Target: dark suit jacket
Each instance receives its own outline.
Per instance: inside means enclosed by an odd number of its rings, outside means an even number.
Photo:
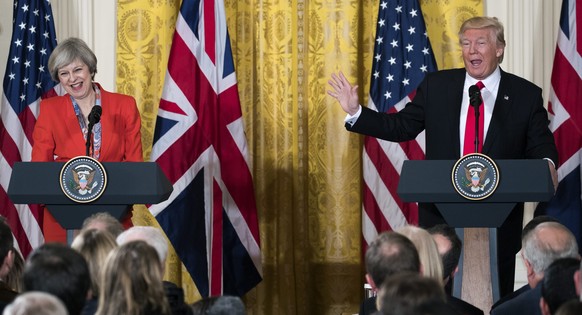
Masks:
[[[466,73],[465,69],[451,69],[428,74],[418,88],[414,99],[400,112],[393,114],[379,113],[363,106],[361,114],[353,126],[346,124],[346,128],[351,131],[390,141],[400,142],[415,139],[418,134],[424,130],[426,138],[426,159],[441,160],[456,160],[460,158],[460,136],[459,132],[460,112],[463,94],[468,92],[463,90]],[[543,104],[541,88],[526,80],[501,70],[501,77],[497,97],[483,148],[483,153],[494,159],[536,159],[549,158],[558,166],[558,155],[553,136],[548,127],[549,120]],[[498,259],[500,266],[501,295],[512,292],[513,280],[514,256],[521,246],[521,229],[523,217],[523,203],[518,203],[498,231]],[[440,213],[433,204],[419,204],[419,226],[428,227],[445,222]]]
[[[500,299],[492,305],[491,310],[491,311],[500,305],[510,300],[515,298],[525,292],[530,290],[531,289],[529,285],[530,284],[525,284],[525,285],[511,293]]]
[[[359,315],[369,315],[373,314],[377,312],[376,303],[376,295],[372,297],[367,298],[361,303],[359,313]]]
[[[528,315],[541,315],[541,310],[539,306],[539,302],[541,297],[541,284],[537,284],[536,288],[527,291],[521,294],[516,297],[501,304],[495,308],[491,310],[491,315],[521,315],[519,314]]]
[[[378,113],[364,107],[360,116],[352,127],[347,125],[348,130],[391,141],[401,142],[414,139],[421,131],[426,130],[426,159],[455,160],[460,158],[460,137],[459,133],[460,113],[463,91],[464,82],[466,73],[464,69],[451,69],[428,74],[417,90],[416,96],[403,110],[395,114]],[[558,158],[553,136],[548,127],[547,112],[543,106],[542,90],[531,82],[501,70],[501,79],[493,113],[483,147],[483,153],[494,159],[532,159],[551,158],[557,166]]]
[[[447,303],[455,310],[460,314],[463,315],[484,315],[484,312],[480,309],[469,303],[463,300],[450,295],[447,295]]]

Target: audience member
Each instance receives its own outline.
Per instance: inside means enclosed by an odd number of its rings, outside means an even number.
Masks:
[[[87,261],[91,278],[91,288],[89,297],[82,311],[83,315],[95,314],[98,304],[98,295],[100,291],[100,276],[101,270],[104,265],[109,254],[117,245],[116,241],[113,235],[106,230],[88,229],[82,231],[73,241],[71,247],[79,252]]]
[[[580,259],[570,258],[561,258],[556,260],[548,267],[544,273],[545,274],[541,284],[541,291],[542,297],[539,303],[541,311],[543,315],[550,315],[556,313],[556,312],[560,306],[569,300],[578,298],[573,280],[575,272],[579,269],[580,263]]]
[[[17,292],[22,292],[22,275],[24,268],[24,260],[21,254],[13,246],[12,251],[14,254],[14,258],[12,267],[9,272],[6,276],[6,282],[11,289]]]
[[[110,214],[106,212],[99,212],[90,216],[84,220],[82,226],[82,230],[91,229],[106,230],[110,233],[115,237],[122,233],[124,230],[122,223]]]
[[[25,264],[23,275],[23,292],[38,291],[46,292],[56,296],[64,303],[70,315],[79,315],[84,306],[91,285],[89,269],[87,263],[81,254],[64,244],[60,243],[45,243],[33,251],[28,258]]]
[[[155,249],[143,241],[132,241],[113,249],[106,261],[101,276],[101,283],[98,308],[96,314],[101,315],[121,314],[128,315],[147,315],[151,314],[162,315],[167,315],[171,314],[170,308],[164,292],[162,281],[162,266]]]
[[[525,292],[512,299],[501,304],[491,311],[491,315],[514,315],[523,314],[532,315],[541,314],[539,303],[541,296],[541,285],[538,285],[544,276],[544,272],[552,262],[558,259],[567,257],[578,258],[578,247],[575,237],[566,227],[559,223],[555,222],[544,222],[535,227],[533,230],[525,235],[522,246],[522,254],[526,269],[528,281],[532,289]]]
[[[556,311],[555,315],[578,315],[582,314],[582,301],[580,301],[575,299],[573,300],[568,301],[558,308],[557,313]]]
[[[416,226],[409,225],[396,229],[395,231],[409,238],[415,246],[418,252],[422,269],[422,273],[425,277],[429,277],[434,279],[441,283],[443,278],[443,268],[442,261],[435,242],[431,235],[424,229]]]
[[[452,282],[452,280],[458,270],[458,265],[462,249],[462,243],[455,231],[455,229],[445,224],[440,224],[430,228],[427,230],[432,236],[437,244],[438,252],[441,257],[443,264],[443,283],[445,286],[445,292],[447,295],[447,302],[462,315],[482,315],[484,314],[482,310],[463,300],[453,296],[446,289],[446,285]]]
[[[375,293],[388,276],[405,272],[419,273],[421,269],[419,255],[415,246],[408,238],[401,234],[393,232],[383,232],[370,244],[365,254],[365,263],[367,272],[366,279]],[[364,300],[360,308],[359,315],[365,315],[371,314],[377,311],[376,302],[376,295]]]
[[[128,243],[132,241],[140,240],[145,242],[151,246],[155,249],[158,255],[158,256],[163,268],[165,266],[168,250],[168,243],[163,233],[160,229],[152,226],[134,226],[120,233],[116,239],[118,245],[122,245]]]
[[[377,307],[382,315],[417,315],[416,308],[425,303],[433,301],[445,302],[445,294],[440,280],[423,276],[416,272],[403,272],[389,277],[384,281],[378,293]],[[456,314],[451,308],[447,314]]]
[[[0,216],[0,260],[1,264],[0,269],[0,312],[3,310],[5,306],[14,300],[18,293],[11,287],[7,281],[7,277],[10,272],[13,265],[16,252],[13,247],[13,238],[11,229],[4,217]]]
[[[139,240],[144,241],[154,248],[158,254],[162,267],[165,268],[168,250],[168,242],[162,231],[160,229],[150,226],[133,226],[120,234],[117,238],[118,246],[132,241]],[[167,281],[163,281],[164,289],[173,315],[191,314],[191,309],[185,302],[183,289],[171,282]]]
[[[69,314],[63,302],[53,295],[45,292],[35,291],[31,291],[20,295],[10,304],[4,309],[3,315],[67,315]]]
[[[527,224],[523,227],[521,237],[522,244],[527,234],[540,224],[546,222],[558,222],[558,220],[550,216],[545,215],[541,215],[532,218]],[[531,289],[530,283],[528,283],[513,292],[506,295],[502,297],[497,301],[493,304],[491,310],[504,303]]]
[[[204,298],[192,304],[193,315],[245,315],[246,313],[245,307],[243,301],[239,297],[233,296],[217,296],[213,297]]]

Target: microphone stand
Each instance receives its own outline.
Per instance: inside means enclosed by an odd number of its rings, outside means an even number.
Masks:
[[[91,156],[90,153],[90,149],[92,142],[92,133],[93,125],[94,125],[93,121],[90,121],[88,126],[88,130],[86,142],[86,156]]]
[[[479,108],[480,105],[476,105],[478,106],[474,106],[475,120],[475,138],[474,142],[475,144],[475,153],[479,153],[478,149],[479,147],[479,119],[480,115]]]

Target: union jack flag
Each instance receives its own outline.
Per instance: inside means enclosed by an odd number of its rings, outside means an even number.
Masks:
[[[261,255],[256,205],[234,67],[223,0],[184,0],[181,6],[169,58],[167,71],[155,129],[152,159],[158,163],[173,184],[174,190],[168,200],[149,208],[164,230],[193,279],[201,295],[205,297],[223,294],[242,295],[262,281]]]
[[[402,0],[394,1],[380,0],[372,70],[371,84],[368,107],[381,112],[398,112],[412,99],[416,89],[423,79],[426,73],[437,69],[418,0]],[[371,137],[365,137],[363,156],[363,202],[362,225],[363,237],[366,245],[373,241],[380,232],[394,229],[409,223],[414,224],[418,223],[418,207],[416,203],[403,203],[397,194],[397,187],[403,162],[408,159],[424,159],[424,131],[415,140],[401,143],[390,142]]]
[[[578,24],[582,17],[582,1],[564,0],[562,6],[559,31],[552,73],[548,109],[550,113],[550,128],[554,135],[559,155],[559,166],[558,171],[559,185],[555,196],[549,201],[545,210],[547,214],[555,217],[575,234],[579,244],[582,244],[582,223],[581,182],[582,138],[582,89],[582,43],[577,42],[582,34],[582,24]]]
[[[7,218],[17,242],[20,251],[25,257],[35,248],[44,242],[42,231],[42,208],[38,205],[13,204],[7,195],[8,187],[14,163],[22,161],[30,161],[32,146],[32,133],[39,111],[39,105],[41,97],[47,97],[55,95],[55,83],[51,80],[47,65],[48,59],[56,44],[56,36],[50,2],[46,0],[18,0],[14,2],[13,15],[13,29],[8,60],[3,83],[3,92],[0,104],[0,214]]]

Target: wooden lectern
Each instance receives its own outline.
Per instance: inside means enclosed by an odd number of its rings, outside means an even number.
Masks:
[[[397,192],[404,201],[434,203],[448,224],[462,232],[460,236],[463,241],[463,253],[458,274],[455,280],[455,295],[482,309],[488,313],[493,302],[499,299],[499,283],[497,267],[497,238],[496,228],[501,226],[517,202],[537,202],[549,200],[555,192],[548,166],[548,162],[544,160],[495,160],[499,170],[499,184],[494,193],[484,200],[469,200],[460,195],[453,186],[452,173],[456,160],[409,160],[404,162]]]

